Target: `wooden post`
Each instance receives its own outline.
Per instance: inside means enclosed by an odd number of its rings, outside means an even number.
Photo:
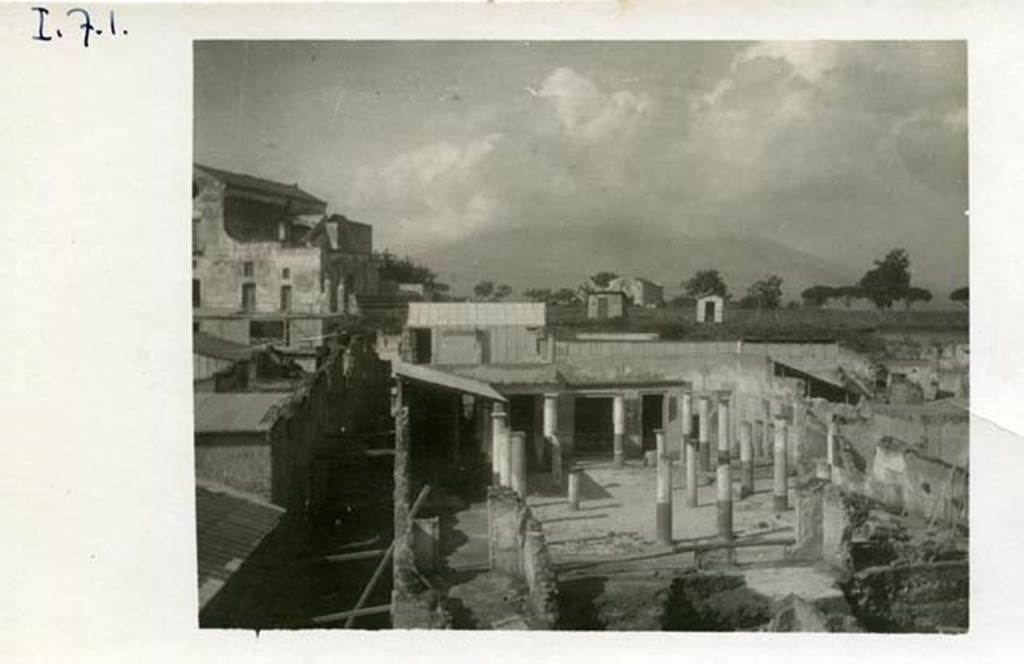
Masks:
[[[837,428],[835,415],[832,415],[828,422],[826,446],[826,457],[827,463],[830,469],[835,465],[836,449],[836,438]]]

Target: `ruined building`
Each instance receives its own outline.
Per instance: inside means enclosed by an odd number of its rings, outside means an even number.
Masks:
[[[244,344],[270,341],[290,346],[316,346],[343,316],[355,313],[356,294],[377,292],[378,273],[372,257],[372,227],[337,215],[325,216],[327,203],[293,184],[287,184],[199,165],[193,167],[193,265],[192,298],[195,330]]]

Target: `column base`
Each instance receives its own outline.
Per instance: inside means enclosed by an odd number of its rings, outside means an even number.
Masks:
[[[754,494],[754,475],[753,477],[754,467],[753,462],[743,462],[741,465],[741,477],[740,498],[742,499]]]
[[[732,541],[733,537],[733,519],[732,501],[717,501],[717,522],[719,538],[723,541]]]
[[[656,505],[656,541],[660,544],[672,544],[672,504],[659,502]]]
[[[782,512],[788,510],[788,500],[786,496],[781,496],[777,495],[773,497],[773,510],[776,512]]]

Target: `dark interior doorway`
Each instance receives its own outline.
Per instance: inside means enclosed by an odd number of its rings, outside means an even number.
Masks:
[[[709,322],[713,322],[715,319],[715,302],[711,301],[704,302],[705,314],[705,321]]]
[[[575,399],[574,432],[574,441],[575,449],[581,453],[593,453],[597,452],[611,454],[613,449],[613,426],[612,407],[613,399],[609,397],[579,397]]]
[[[432,335],[430,329],[411,329],[412,341],[413,364],[429,364],[432,360]]]
[[[656,443],[655,430],[664,428],[664,396],[660,394],[642,394],[641,410],[642,448],[645,451],[656,449]]]

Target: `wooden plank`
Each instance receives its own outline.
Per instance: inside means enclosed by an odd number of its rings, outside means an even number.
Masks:
[[[396,538],[389,546],[352,611],[357,611],[361,609],[377,584],[384,569],[391,559],[394,552]],[[413,520],[425,501],[431,489],[430,485],[426,485],[421,491],[409,512],[408,519],[405,529],[405,535],[411,530]],[[345,628],[351,628],[357,615],[353,613],[346,619]]]
[[[365,616],[374,615],[391,611],[391,604],[356,609],[313,617],[308,620],[315,624],[322,624],[342,621],[343,620],[351,620],[358,617]]]
[[[333,554],[311,559],[307,562],[314,563],[334,563],[373,558],[381,555],[385,553],[387,549],[375,549],[366,551],[343,554]]]

